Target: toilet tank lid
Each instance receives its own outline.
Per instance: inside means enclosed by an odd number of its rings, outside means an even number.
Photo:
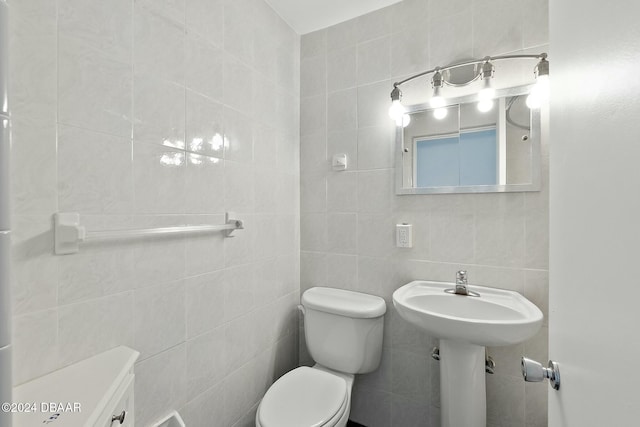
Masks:
[[[318,311],[355,318],[375,318],[384,315],[386,311],[386,305],[384,299],[372,295],[340,289],[321,287],[314,287],[305,291],[302,297],[302,305],[306,308],[313,309]]]

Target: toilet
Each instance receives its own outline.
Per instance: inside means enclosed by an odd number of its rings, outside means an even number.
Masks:
[[[316,363],[313,367],[299,367],[285,374],[270,387],[261,401],[256,414],[256,427],[345,427],[349,418],[351,403],[351,392],[355,374],[369,373],[377,369],[380,362],[383,338],[383,318],[386,311],[385,301],[379,297],[361,293],[331,288],[315,287],[304,292],[301,299],[304,318],[306,343],[310,354]]]

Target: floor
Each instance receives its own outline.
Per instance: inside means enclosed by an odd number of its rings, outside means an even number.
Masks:
[[[346,427],[366,427],[361,424],[354,422],[350,420],[349,420]]]

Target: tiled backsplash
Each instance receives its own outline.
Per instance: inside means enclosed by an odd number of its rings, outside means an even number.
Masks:
[[[301,292],[312,286],[330,286],[371,293],[386,298],[388,307],[382,365],[376,373],[356,377],[351,418],[369,427],[439,426],[439,364],[428,355],[437,342],[399,318],[390,302],[393,290],[414,279],[455,280],[455,271],[466,268],[471,283],[520,291],[540,307],[547,317],[548,281],[548,161],[546,136],[543,142],[543,191],[534,193],[396,196],[394,192],[394,148],[392,123],[387,114],[393,82],[430,67],[463,59],[531,49],[537,53],[548,50],[547,4],[545,0],[430,1],[424,0],[405,0],[395,5],[302,37],[301,64]],[[523,382],[520,372],[521,355],[547,361],[547,329],[545,325],[539,335],[522,345],[488,349],[497,364],[495,375],[487,375],[487,426],[546,427],[546,387]],[[414,248],[408,249],[395,248],[395,223],[413,223]],[[332,172],[329,159],[337,153],[347,153],[350,168],[343,172]],[[429,94],[430,85],[423,80],[404,91],[406,104],[415,102],[415,93]],[[301,339],[301,362],[309,362]]]
[[[258,399],[274,379],[297,363],[297,332],[295,308],[299,298],[299,38],[263,0],[10,0],[13,128],[13,204],[15,381],[20,383],[118,345],[128,345],[142,353],[136,371],[136,423],[143,426],[172,409],[181,410],[189,426],[250,426]],[[116,229],[224,222],[224,211],[235,211],[247,227],[228,240],[220,234],[85,245],[77,255],[53,256],[52,214],[59,211],[79,212],[88,230]]]

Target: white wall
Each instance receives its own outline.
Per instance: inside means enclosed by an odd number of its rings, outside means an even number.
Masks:
[[[14,261],[13,299],[16,384],[121,344],[127,345],[142,352],[136,371],[136,424],[143,426],[172,408],[182,410],[189,426],[243,425],[252,420],[256,403],[271,381],[294,364],[297,346],[295,309],[299,291],[299,89],[299,37],[261,0],[160,1],[150,0],[10,0],[13,126],[13,195]],[[123,242],[83,246],[79,255],[53,256],[51,217],[57,211],[78,211],[89,230],[222,222],[224,211],[236,211],[247,227],[228,240],[221,235]],[[217,150],[206,143],[224,135],[229,143],[226,150]]]
[[[640,256],[640,199],[639,195],[640,117],[640,28],[638,24],[640,5],[637,1],[626,0],[607,5],[591,0],[551,0],[550,7],[552,100],[551,105],[551,199],[550,306],[551,312],[550,357],[560,363],[563,383],[560,392],[550,392],[550,426],[629,426],[638,424],[638,396],[640,345],[638,338],[640,285],[636,270]]]
[[[462,59],[524,50],[539,53],[547,50],[547,4],[545,0],[432,1],[405,0],[401,3],[302,37],[301,66],[301,291],[315,285],[350,289],[382,296],[389,302],[382,365],[376,373],[357,377],[353,397],[352,419],[370,427],[439,426],[439,368],[429,355],[436,342],[400,319],[389,303],[393,290],[414,279],[454,280],[457,269],[468,269],[471,283],[512,289],[521,292],[547,312],[548,227],[547,152],[543,148],[543,191],[534,193],[410,196],[394,196],[393,125],[387,114],[393,81],[431,67]],[[487,375],[488,426],[533,427],[546,425],[546,386],[525,384],[520,374],[520,356],[547,358],[547,327],[529,342],[511,347],[488,350],[497,363],[496,375]],[[405,221],[414,224],[414,249],[395,248],[394,225]],[[496,79],[514,72],[517,78],[532,79],[535,62],[525,65],[496,64]],[[404,90],[404,100],[409,104],[429,96],[429,80],[420,80]],[[331,172],[328,161],[335,153],[348,153],[350,169],[344,172]],[[310,363],[303,353],[302,363]]]

